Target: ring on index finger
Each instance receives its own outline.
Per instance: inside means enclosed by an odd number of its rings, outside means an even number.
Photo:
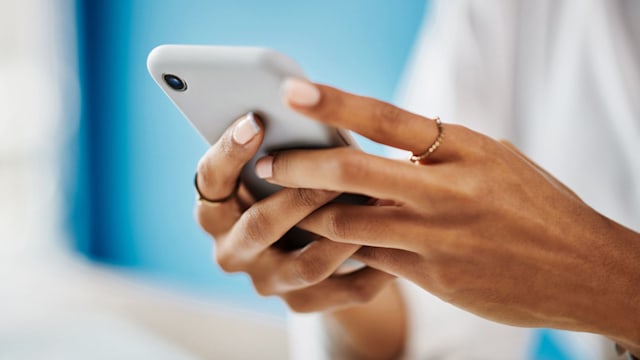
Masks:
[[[438,130],[438,134],[436,138],[432,144],[428,147],[426,151],[418,155],[412,153],[412,154],[409,160],[413,163],[418,164],[423,160],[427,158],[435,152],[441,144],[444,138],[444,129],[443,124],[439,117],[435,117],[434,120],[437,126]]]
[[[218,205],[226,202],[235,196],[237,192],[240,185],[240,179],[238,178],[234,187],[234,188],[230,194],[224,197],[215,199],[210,199],[204,196],[201,192],[198,186],[198,174],[196,171],[194,178],[194,184],[197,195],[197,200],[199,203],[213,205]]]

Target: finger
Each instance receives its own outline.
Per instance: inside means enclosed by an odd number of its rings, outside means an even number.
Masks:
[[[240,184],[236,196],[226,202],[218,204],[210,204],[198,201],[198,205],[195,209],[195,216],[200,226],[216,240],[230,230],[234,223],[238,220],[241,215],[251,204],[255,203],[255,200],[244,184]]]
[[[256,115],[249,113],[235,121],[233,125],[227,129],[220,139],[208,150],[198,164],[197,186],[203,196],[209,199],[217,199],[226,197],[235,189],[238,178],[242,168],[256,153],[263,139],[263,127]]]
[[[332,277],[318,284],[308,288],[291,292],[282,296],[292,310],[298,312],[305,313],[337,308],[366,303],[374,299],[383,289],[394,281],[394,276],[378,270],[369,267],[341,276]]]
[[[434,223],[432,227],[423,218],[419,218],[403,207],[388,207],[366,206],[343,204],[330,204],[316,211],[308,217],[303,220],[297,225],[301,228],[336,242],[359,245],[399,249],[410,251],[417,251],[421,247],[426,246],[424,238],[439,238],[445,235]]]
[[[233,122],[232,126],[228,128],[222,136],[205,154],[198,164],[197,186],[201,194],[208,199],[215,199],[227,197],[235,189],[241,169],[248,160],[255,155],[263,137],[262,125],[252,112]],[[198,201],[195,212],[196,218],[203,229],[216,239],[226,232],[239,217],[246,204],[250,200],[243,186],[239,187],[240,198],[234,197],[223,203],[212,204],[205,201]]]
[[[416,200],[416,196],[427,196],[440,186],[437,180],[437,167],[416,166],[410,163],[374,156],[352,148],[343,147],[339,148],[316,150],[295,150],[278,153],[260,159],[256,164],[256,175],[271,182],[287,187],[299,187],[314,188],[368,195],[375,198],[395,200],[403,202],[412,202]]]
[[[240,184],[237,194],[238,201],[243,211],[249,207],[252,204],[256,202],[256,200],[249,190],[244,184]]]
[[[233,272],[247,269],[250,263],[263,251],[272,245],[306,216],[333,199],[338,196],[338,192],[333,192],[321,190],[285,188],[266,198],[253,204],[250,208],[243,212],[239,219],[235,223],[223,241],[218,242],[216,253],[217,261],[224,270]]]
[[[407,273],[413,270],[417,266],[422,266],[425,262],[423,257],[417,253],[403,250],[377,247],[362,246],[352,257],[353,259],[361,262],[372,268],[400,277],[406,277]],[[413,264],[413,267],[407,267],[407,264]]]
[[[420,154],[427,150],[439,136],[438,126],[434,120],[411,113],[387,103],[371,98],[350,94],[328,86],[314,84],[295,78],[288,78],[283,85],[284,100],[292,109],[326,124],[340,128],[352,130],[374,141]],[[458,139],[461,135],[460,127],[452,125],[445,125],[447,139],[433,156],[439,159],[443,159],[458,155],[462,149],[457,149],[452,145],[457,144],[473,145]]]
[[[202,228],[217,241],[219,239],[226,233],[227,233],[242,214],[242,206],[237,199],[231,199],[233,200],[214,206],[209,206],[201,204],[198,204],[195,209],[195,218]]]
[[[314,285],[328,278],[349,258],[360,248],[356,245],[336,243],[325,238],[320,238],[298,251],[285,253],[276,249],[270,248],[261,253],[253,263],[249,273],[256,289],[262,296],[280,294]]]

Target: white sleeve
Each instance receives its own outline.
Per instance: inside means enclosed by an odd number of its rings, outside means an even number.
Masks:
[[[459,360],[504,360],[524,359],[529,350],[532,330],[503,325],[488,321],[464,311],[442,301],[409,281],[401,281],[401,290],[406,303],[409,316],[407,345],[403,359],[407,360],[422,359]],[[326,341],[327,337],[321,314],[289,314],[289,357],[294,360],[327,360],[333,358],[329,352]]]
[[[407,281],[402,281],[401,287],[409,315],[408,324],[409,328],[405,356],[406,360],[421,359],[474,360],[503,360],[525,359],[530,351],[533,330],[529,329],[508,326],[489,321],[462,310],[442,301],[416,285]]]
[[[515,63],[516,26],[518,9],[517,2],[508,0],[484,1],[457,0],[453,1],[433,1],[427,13],[399,88],[397,100],[400,106],[413,112],[425,115],[439,115],[444,122],[460,123],[494,137],[509,137],[512,131],[512,111]]]
[[[326,341],[326,331],[322,319],[322,313],[302,314],[288,313],[288,326],[289,354],[291,360],[330,360],[331,358],[327,350]]]

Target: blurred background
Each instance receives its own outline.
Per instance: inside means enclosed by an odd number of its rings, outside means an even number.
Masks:
[[[206,145],[155,84],[146,71],[146,56],[153,47],[164,43],[254,45],[272,47],[294,57],[314,80],[391,102],[424,14],[429,9],[425,0],[279,1],[242,0],[228,1],[178,1],[4,0],[0,2],[0,178],[0,359],[93,359],[134,358],[182,359],[286,358],[285,308],[278,300],[258,297],[245,276],[224,274],[211,262],[212,243],[193,220],[193,171]],[[375,144],[362,142],[367,151],[381,152]]]

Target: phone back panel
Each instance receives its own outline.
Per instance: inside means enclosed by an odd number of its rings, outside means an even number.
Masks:
[[[256,177],[254,173],[255,161],[266,154],[278,150],[308,148],[323,148],[354,144],[347,133],[320,124],[293,111],[283,104],[280,88],[285,79],[292,76],[306,78],[299,64],[286,56],[270,49],[255,47],[205,46],[183,45],[163,45],[156,48],[149,54],[147,62],[148,70],[156,82],[190,122],[209,144],[215,143],[223,133],[236,119],[249,112],[255,112],[265,124],[265,138],[259,153],[246,165],[241,178],[256,198],[262,199],[280,188]],[[186,83],[186,91],[175,91],[164,81],[164,74],[176,75]]]

